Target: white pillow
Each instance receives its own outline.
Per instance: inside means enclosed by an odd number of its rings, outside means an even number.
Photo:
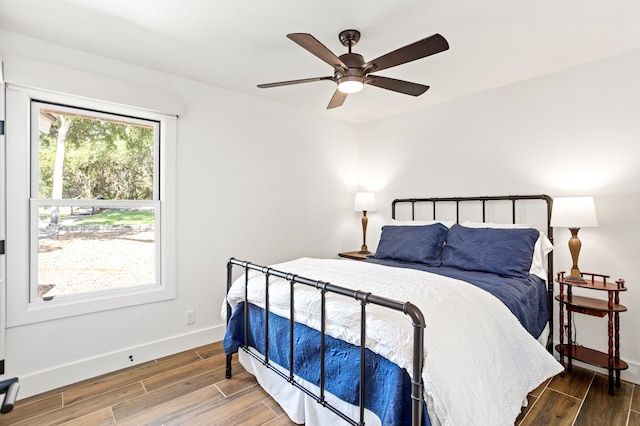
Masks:
[[[455,224],[455,221],[437,220],[413,220],[403,221],[392,219],[391,226],[421,226],[432,225],[438,223],[444,224],[448,229]]]
[[[547,236],[539,232],[539,236],[535,244],[532,262],[530,270],[530,274],[536,275],[546,282],[547,280],[547,255],[553,250],[553,246]],[[465,221],[460,225],[472,228],[487,228],[518,229],[529,228],[536,229],[535,225],[531,224],[518,224],[479,222]]]

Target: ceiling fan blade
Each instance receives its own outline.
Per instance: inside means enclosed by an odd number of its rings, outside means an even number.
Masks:
[[[373,75],[368,75],[365,81],[365,83],[378,87],[389,90],[413,96],[419,96],[428,90],[429,86],[397,79],[396,79]]]
[[[327,107],[327,109],[331,109],[342,106],[344,102],[347,97],[347,93],[344,93],[337,89],[336,90]]]
[[[445,38],[439,34],[435,34],[431,36],[393,51],[377,58],[369,62],[366,66],[372,66],[371,71],[378,71],[399,65],[419,59],[447,50],[449,45]]]
[[[303,79],[294,80],[278,82],[262,84],[257,85],[258,88],[268,88],[284,86],[291,85],[306,83],[325,80],[329,80],[333,81],[334,78],[331,75],[326,77],[319,77]]]
[[[311,35],[306,33],[293,33],[287,35],[287,37],[323,61],[335,68],[337,67],[341,67],[346,70],[348,68],[341,59],[340,59],[326,47]]]

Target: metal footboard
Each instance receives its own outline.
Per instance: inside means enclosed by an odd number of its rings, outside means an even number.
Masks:
[[[323,406],[353,425],[364,425],[366,375],[365,374],[365,346],[362,342],[366,342],[366,305],[371,304],[402,312],[411,317],[413,329],[413,355],[411,397],[412,426],[421,426],[424,402],[422,376],[424,349],[424,336],[425,320],[421,311],[414,305],[408,302],[404,303],[372,294],[335,285],[328,282],[318,281],[232,258],[227,262],[227,293],[233,283],[233,265],[244,268],[245,286],[245,307],[248,302],[247,285],[250,270],[258,271],[265,276],[265,305],[266,311],[264,328],[265,332],[265,353],[261,355],[248,350],[248,309],[244,309],[244,344],[240,348],[259,361],[265,366],[276,373],[293,386],[299,389]],[[361,307],[360,336],[360,358],[359,419],[355,420],[349,417],[327,402],[325,398],[325,330],[326,308],[325,300],[327,292],[337,294],[359,301]],[[320,349],[320,373],[319,394],[314,393],[294,380],[294,320],[294,312],[295,296],[294,287],[296,283],[320,289],[321,310]],[[269,279],[273,276],[285,279],[290,283],[289,346],[289,370],[287,375],[270,363],[268,350],[269,328]],[[232,372],[231,365],[232,355],[228,354],[226,361],[226,377],[231,378]],[[231,308],[227,304],[227,323],[231,316]]]

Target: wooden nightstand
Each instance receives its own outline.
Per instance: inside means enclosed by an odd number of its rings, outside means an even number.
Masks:
[[[559,285],[559,295],[554,298],[560,302],[560,327],[559,344],[556,348],[560,355],[560,361],[564,367],[564,357],[568,357],[569,371],[572,367],[572,360],[574,359],[609,370],[609,394],[614,396],[614,371],[616,387],[620,387],[620,371],[628,368],[628,364],[620,358],[619,339],[619,314],[628,310],[625,306],[620,304],[619,293],[627,290],[624,285],[625,281],[620,279],[614,283],[606,282],[609,276],[597,274],[585,273],[580,273],[586,281],[584,283],[567,280],[563,272],[559,272],[557,281]],[[571,341],[572,331],[572,321],[571,312],[575,312],[598,317],[608,317],[608,353],[602,352],[578,345]],[[607,292],[607,300],[572,295],[573,288],[598,290]],[[564,344],[564,322],[565,310],[568,316],[567,325],[568,343]],[[566,285],[566,295],[564,291]]]
[[[338,253],[338,256],[349,259],[356,260],[365,260],[367,257],[376,255],[374,254],[376,253],[367,252],[363,253],[359,251],[355,251],[351,252],[348,252]]]

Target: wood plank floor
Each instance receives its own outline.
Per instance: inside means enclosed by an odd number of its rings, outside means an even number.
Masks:
[[[230,381],[224,378],[225,359],[220,342],[138,365],[18,401],[13,411],[0,416],[0,425],[54,425],[81,426],[124,425],[248,425],[282,426],[293,424],[273,400],[239,364],[234,363],[234,376]],[[516,424],[523,425],[640,425],[640,387],[624,382],[613,398],[607,395],[607,377],[574,367],[574,372],[563,377],[557,377],[543,384],[529,395],[530,406],[524,410]]]

